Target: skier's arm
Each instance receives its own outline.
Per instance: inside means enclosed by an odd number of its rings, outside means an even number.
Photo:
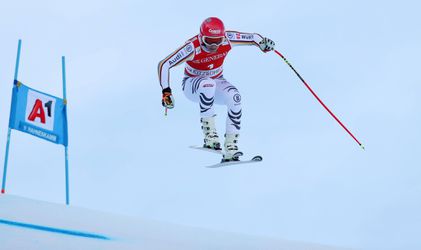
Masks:
[[[275,45],[275,44],[272,40],[262,36],[260,34],[254,33],[248,33],[233,31],[226,31],[226,36],[230,42],[232,46],[253,45],[254,45],[260,48],[263,52],[267,52],[273,50]]]
[[[174,107],[174,100],[171,89],[169,83],[169,77],[171,68],[180,64],[188,60],[191,60],[194,56],[194,47],[191,42],[187,42],[186,44],[179,48],[164,59],[158,63],[158,75],[160,84],[162,88],[162,105],[165,107],[170,109]]]
[[[194,47],[192,43],[188,42],[182,46],[168,56],[166,58],[159,62],[158,67],[158,75],[160,84],[163,90],[170,87],[169,82],[170,70],[171,68],[180,64],[188,60],[191,60],[194,56]]]

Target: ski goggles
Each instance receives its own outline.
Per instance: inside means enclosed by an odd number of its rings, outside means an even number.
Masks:
[[[203,36],[202,39],[203,43],[207,46],[216,45],[218,46],[222,44],[224,40],[224,37],[223,36],[219,37],[215,37]]]

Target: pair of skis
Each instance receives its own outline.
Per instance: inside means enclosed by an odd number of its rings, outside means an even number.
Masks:
[[[257,155],[248,160],[243,160],[231,161],[223,162],[212,165],[206,166],[208,168],[216,168],[228,166],[233,165],[262,162],[261,161],[263,160],[262,156]],[[221,150],[216,150],[208,148],[206,148],[202,146],[190,146],[190,148],[204,151],[214,153],[221,155],[223,155],[223,151]],[[243,155],[243,153],[241,152],[236,153],[238,154],[237,157],[239,157]]]

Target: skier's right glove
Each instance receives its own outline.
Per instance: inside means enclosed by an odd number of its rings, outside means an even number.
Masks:
[[[162,90],[163,95],[162,98],[162,106],[164,106],[166,108],[170,109],[174,108],[174,99],[171,92],[171,88],[169,87],[168,87]]]
[[[259,46],[262,51],[266,53],[267,52],[274,50],[275,44],[275,42],[270,39],[265,37],[265,38],[261,39],[263,40],[259,42]]]

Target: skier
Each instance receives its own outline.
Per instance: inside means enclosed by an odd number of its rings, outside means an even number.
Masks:
[[[222,162],[235,161],[239,161],[240,152],[237,145],[239,137],[242,113],[241,104],[241,96],[237,88],[223,77],[223,64],[226,56],[233,46],[242,45],[254,45],[260,48],[265,53],[273,50],[275,45],[273,41],[258,34],[254,33],[246,33],[234,31],[226,31],[223,23],[218,17],[208,17],[201,25],[199,34],[190,39],[182,46],[158,63],[158,73],[159,79],[162,89],[162,104],[165,108],[172,109],[174,106],[174,98],[169,83],[169,69],[186,61],[185,76],[182,82],[182,88],[185,95],[189,100],[199,104],[201,121],[204,138],[204,143],[203,147],[216,150],[222,150],[215,124],[215,113],[213,104],[227,105],[227,112],[225,138],[224,147],[225,151]]]

